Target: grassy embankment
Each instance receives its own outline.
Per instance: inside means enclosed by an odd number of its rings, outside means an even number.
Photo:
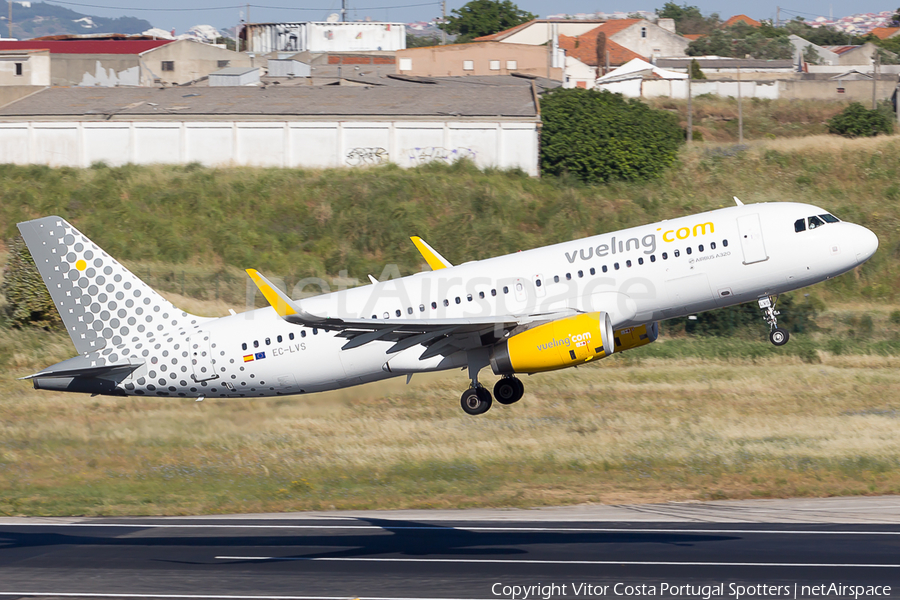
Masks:
[[[11,236],[16,220],[52,213],[65,215],[115,256],[121,256],[138,271],[232,272],[249,265],[290,277],[334,274],[345,268],[358,279],[396,260],[404,273],[418,269],[420,260],[405,236],[418,232],[457,262],[730,204],[731,194],[750,202],[792,199],[817,203],[880,234],[880,253],[862,269],[810,290],[828,305],[816,331],[797,335],[787,347],[777,350],[754,333],[731,339],[689,338],[680,334],[587,368],[526,378],[528,395],[517,407],[500,407],[477,419],[463,415],[456,401],[464,382],[458,373],[414,378],[410,387],[391,383],[304,398],[193,403],[174,400],[94,398],[38,392],[12,379],[72,354],[66,334],[0,330],[0,514],[119,514],[221,512],[339,507],[516,506],[567,503],[879,493],[900,493],[900,373],[900,328],[896,312],[900,140],[814,139],[760,143],[741,153],[702,145],[686,151],[677,167],[659,182],[589,188],[467,168],[313,172],[244,169],[140,168],[70,170],[0,167],[0,233]],[[192,310],[220,315],[229,303],[213,303],[210,290],[197,290]],[[230,304],[242,307],[242,282]],[[177,277],[168,283],[169,292],[181,292]]]

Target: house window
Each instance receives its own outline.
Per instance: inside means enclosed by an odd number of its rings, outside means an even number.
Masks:
[[[509,60],[507,61],[506,62],[506,69],[509,71],[513,71],[517,70],[517,60]]]
[[[412,70],[412,58],[399,58],[399,71],[408,71]]]
[[[230,63],[230,60],[218,60],[217,63],[217,67],[220,68],[224,68],[229,67]]]
[[[646,27],[642,27],[641,30],[641,36],[642,38],[646,38],[647,36],[647,29]]]
[[[463,70],[466,71],[473,71],[474,69],[474,61],[470,60],[464,60],[463,63]]]
[[[20,77],[23,73],[23,63],[15,63],[15,75]]]
[[[174,61],[161,61],[161,67],[162,71],[174,71]]]
[[[492,60],[489,62],[489,66],[490,70],[495,71],[499,71],[500,69],[500,61],[498,60]]]

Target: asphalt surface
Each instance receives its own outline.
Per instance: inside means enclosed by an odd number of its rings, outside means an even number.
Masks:
[[[46,519],[0,518],[0,597],[335,598],[520,598],[764,598],[867,598],[900,597],[900,497],[602,507],[588,506],[532,511],[413,511],[164,518]]]

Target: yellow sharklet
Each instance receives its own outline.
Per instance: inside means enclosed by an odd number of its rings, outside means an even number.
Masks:
[[[283,294],[278,290],[264,277],[254,269],[246,269],[247,273],[261,292],[267,301],[275,310],[278,315],[282,317],[289,315],[296,315],[297,313]]]
[[[437,270],[454,266],[442,256],[423,240],[417,236],[411,236],[411,240],[422,255],[432,270]]]

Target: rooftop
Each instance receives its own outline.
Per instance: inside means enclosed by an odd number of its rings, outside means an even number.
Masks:
[[[51,54],[138,54],[173,42],[173,40],[111,40],[80,39],[76,40],[37,40],[15,41],[0,41],[0,51],[12,50],[48,49]]]

